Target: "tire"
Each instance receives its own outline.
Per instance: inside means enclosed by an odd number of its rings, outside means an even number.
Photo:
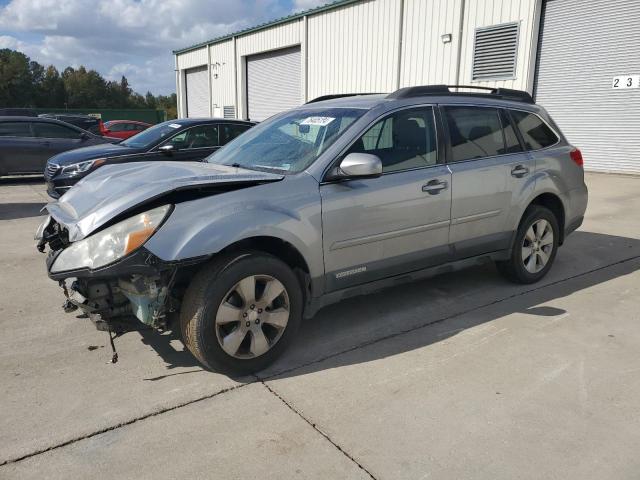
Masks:
[[[238,374],[250,374],[264,369],[283,353],[293,339],[301,323],[303,307],[303,294],[299,281],[290,267],[276,257],[260,252],[245,252],[221,256],[204,266],[196,275],[189,286],[183,299],[180,315],[181,332],[185,346],[206,368]],[[267,300],[281,289],[283,291],[267,305]],[[286,312],[289,318],[284,320]]]
[[[533,205],[527,209],[520,223],[509,260],[496,263],[497,268],[502,275],[514,283],[527,284],[535,283],[544,277],[550,269],[557,253],[560,233],[558,221],[553,213],[543,206]],[[550,229],[552,235],[551,242],[547,236]],[[539,236],[537,229],[545,229]],[[543,262],[545,258],[547,263]]]

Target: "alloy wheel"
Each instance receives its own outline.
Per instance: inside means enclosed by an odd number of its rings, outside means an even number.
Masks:
[[[544,219],[539,219],[532,224],[527,230],[522,243],[522,260],[527,271],[533,274],[537,273],[544,269],[550,259],[554,246],[554,238],[553,229],[550,223]]]
[[[289,320],[290,307],[288,294],[284,286],[278,279],[268,275],[252,275],[241,280],[228,291],[218,309],[216,313],[215,325],[217,338],[220,345],[227,354],[236,358],[245,359],[258,357],[266,353],[280,340]]]

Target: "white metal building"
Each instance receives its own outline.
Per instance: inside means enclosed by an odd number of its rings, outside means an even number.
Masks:
[[[174,52],[179,116],[209,116],[263,120],[273,114],[326,94],[372,92],[391,92],[401,87],[430,84],[449,84],[515,88],[530,91],[539,103],[547,108],[571,142],[581,148],[587,169],[595,170],[640,173],[640,72],[640,0],[341,0],[324,6]]]

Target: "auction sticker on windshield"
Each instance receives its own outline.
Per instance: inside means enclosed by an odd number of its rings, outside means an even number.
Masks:
[[[325,126],[331,123],[335,119],[334,117],[318,116],[311,116],[313,117],[308,117],[301,122],[300,121],[300,125],[310,125]]]

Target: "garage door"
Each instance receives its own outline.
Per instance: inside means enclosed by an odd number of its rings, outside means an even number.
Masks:
[[[571,143],[582,149],[586,169],[603,171],[640,172],[640,83],[633,88],[613,88],[613,76],[640,75],[640,1],[616,0],[546,0],[543,11],[535,88],[536,101],[547,108]]]
[[[187,117],[209,117],[209,100],[208,71],[206,66],[185,70],[186,83],[187,113]]]
[[[301,55],[299,46],[247,57],[247,93],[248,115],[249,119],[259,121],[266,119],[276,113],[298,106],[302,103],[301,86]]]

